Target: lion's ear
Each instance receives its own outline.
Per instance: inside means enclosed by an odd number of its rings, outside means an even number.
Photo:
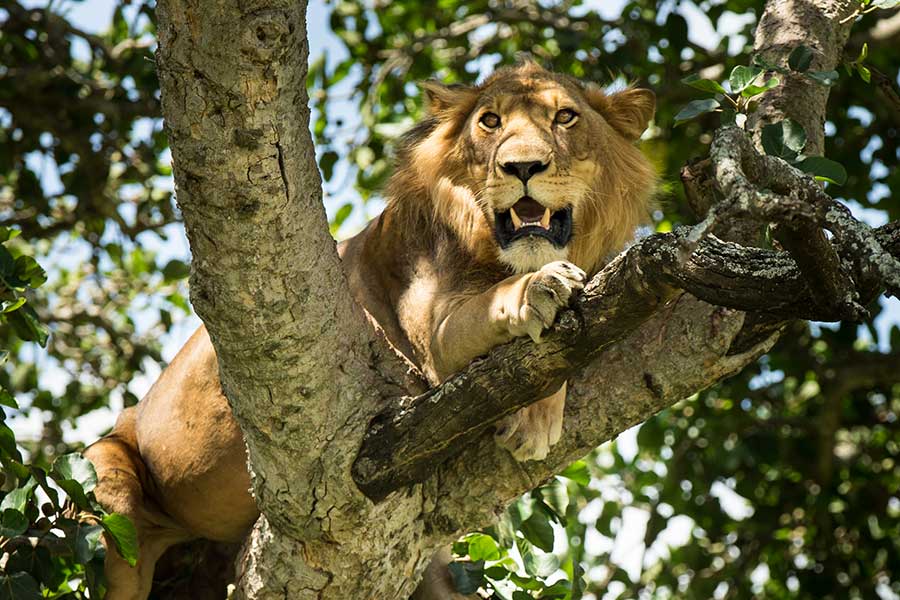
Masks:
[[[585,90],[589,104],[604,116],[611,126],[629,140],[637,140],[647,127],[655,112],[656,102],[655,95],[652,91],[647,89],[630,87],[618,92],[608,94],[598,87],[592,86]]]
[[[477,91],[471,87],[459,84],[445,85],[435,80],[428,80],[419,84],[425,95],[426,106],[430,114],[437,115],[451,111],[458,111],[469,112],[477,98]]]

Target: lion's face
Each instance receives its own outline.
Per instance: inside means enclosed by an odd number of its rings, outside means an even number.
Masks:
[[[647,199],[655,181],[654,173],[633,143],[651,119],[655,102],[650,91],[633,89],[611,95],[566,76],[553,74],[530,62],[516,68],[499,71],[478,88],[425,84],[433,116],[426,135],[417,146],[411,157],[430,172],[433,212],[453,229],[464,244],[477,245],[476,254],[484,254],[489,244],[495,257],[518,273],[532,271],[553,260],[569,259],[591,271],[602,258],[629,238],[645,210]]]
[[[594,182],[599,175],[602,144],[592,133],[598,130],[600,116],[588,104],[583,93],[551,79],[521,77],[501,80],[486,89],[479,99],[469,119],[466,133],[473,157],[472,175],[486,218],[492,223],[500,260],[519,272],[533,271],[550,261],[567,259],[575,220],[582,217]]]

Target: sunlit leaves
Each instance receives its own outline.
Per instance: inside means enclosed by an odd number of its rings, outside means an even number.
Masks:
[[[345,203],[339,208],[330,224],[330,229],[332,236],[336,236],[337,232],[343,224],[349,217],[353,210],[353,203]]]
[[[116,513],[113,513],[103,516],[101,523],[103,530],[111,537],[118,552],[132,567],[135,566],[138,556],[138,550],[137,533],[132,521],[123,515]]]
[[[700,115],[712,112],[719,108],[721,105],[719,101],[715,99],[704,99],[702,100],[694,100],[690,102],[675,115],[675,123],[676,125],[695,118]]]
[[[102,579],[105,550],[101,542],[102,534],[107,534],[122,557],[131,565],[137,564],[137,535],[133,524],[125,515],[104,513],[91,494],[98,480],[93,465],[79,453],[60,456],[49,475],[40,467],[23,465],[0,454],[10,483],[18,481],[18,485],[5,494],[0,505],[0,537],[7,539],[27,534],[39,540],[37,547],[27,543],[17,543],[8,558],[4,583],[21,595],[32,582],[40,595],[42,589],[49,593],[63,588],[75,590],[89,590],[92,597],[98,597]],[[65,502],[58,492],[61,488],[79,510],[74,516],[70,509],[64,512]],[[20,577],[23,571],[29,575],[30,581]],[[42,501],[37,493],[38,487],[45,496]],[[43,542],[51,542],[44,548]],[[52,487],[49,478],[57,487]]]
[[[709,112],[720,112],[722,125],[737,125],[736,114],[746,114],[752,107],[751,100],[778,86],[780,82],[777,76],[761,80],[760,76],[767,70],[757,64],[748,66],[738,65],[733,68],[728,78],[728,88],[714,80],[703,78],[697,73],[681,79],[682,83],[696,89],[714,94],[713,98],[691,101],[675,115],[675,126]]]
[[[54,463],[51,475],[56,482],[80,508],[87,509],[91,508],[86,494],[92,491],[97,483],[97,476],[92,464],[80,454],[74,453],[59,457]]]
[[[732,71],[729,77],[729,83],[732,93],[740,93],[751,84],[755,81],[758,76],[763,73],[763,69],[753,66],[749,66],[737,65]]]
[[[748,99],[756,96],[774,88],[780,84],[780,80],[776,77],[772,77],[762,82],[761,85],[752,84],[747,85],[741,92],[741,96]]]
[[[703,91],[715,93],[726,94],[727,92],[725,88],[719,83],[714,80],[701,78],[698,74],[694,74],[680,80],[685,84],[696,89]]]
[[[570,479],[582,486],[587,486],[590,481],[590,472],[584,460],[579,460],[568,466],[560,475]]]
[[[469,558],[473,561],[495,561],[501,558],[500,550],[495,540],[488,535],[477,533],[466,536],[465,540],[468,544],[467,551]]]
[[[34,489],[38,483],[32,478],[7,493],[0,504],[0,510],[13,509],[24,514],[25,509],[33,494]]]

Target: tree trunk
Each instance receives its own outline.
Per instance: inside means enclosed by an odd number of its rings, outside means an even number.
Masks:
[[[230,3],[217,0],[159,0],[159,69],[163,104],[173,155],[178,196],[193,254],[191,294],[195,309],[206,324],[218,355],[222,383],[246,439],[253,478],[253,490],[263,514],[245,545],[237,592],[243,598],[403,598],[411,594],[432,552],[465,531],[490,524],[503,507],[596,446],[669,405],[741,369],[774,344],[776,334],[767,334],[737,353],[733,346],[744,325],[745,312],[709,305],[685,294],[656,308],[652,317],[571,373],[564,437],[546,461],[518,464],[484,433],[460,453],[449,455],[423,479],[374,502],[358,488],[351,469],[372,418],[415,388],[400,389],[407,368],[373,332],[353,302],[329,231],[308,127],[306,3],[282,0]],[[816,68],[835,67],[850,26],[837,23],[852,3],[821,0],[815,3],[768,1],[755,44],[772,62],[783,62],[796,41],[818,48]],[[803,114],[793,117],[807,125],[811,140],[821,140],[827,90],[816,89],[803,96]],[[799,102],[765,106],[765,118],[771,120]],[[803,23],[783,39],[779,23]],[[528,344],[520,343],[511,352],[527,352]],[[498,387],[510,375],[497,372]]]

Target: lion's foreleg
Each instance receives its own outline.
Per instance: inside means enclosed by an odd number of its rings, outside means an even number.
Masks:
[[[549,263],[536,272],[509,277],[483,293],[467,297],[461,296],[444,302],[445,314],[435,320],[438,324],[432,339],[432,353],[438,378],[443,379],[466,366],[472,359],[485,354],[492,348],[515,337],[527,335],[538,342],[543,331],[553,323],[559,310],[568,304],[573,294],[584,286],[585,273],[572,263],[559,261]],[[496,432],[497,443],[509,450],[518,460],[543,459],[561,436],[566,389],[564,384],[556,393],[499,422]]]

